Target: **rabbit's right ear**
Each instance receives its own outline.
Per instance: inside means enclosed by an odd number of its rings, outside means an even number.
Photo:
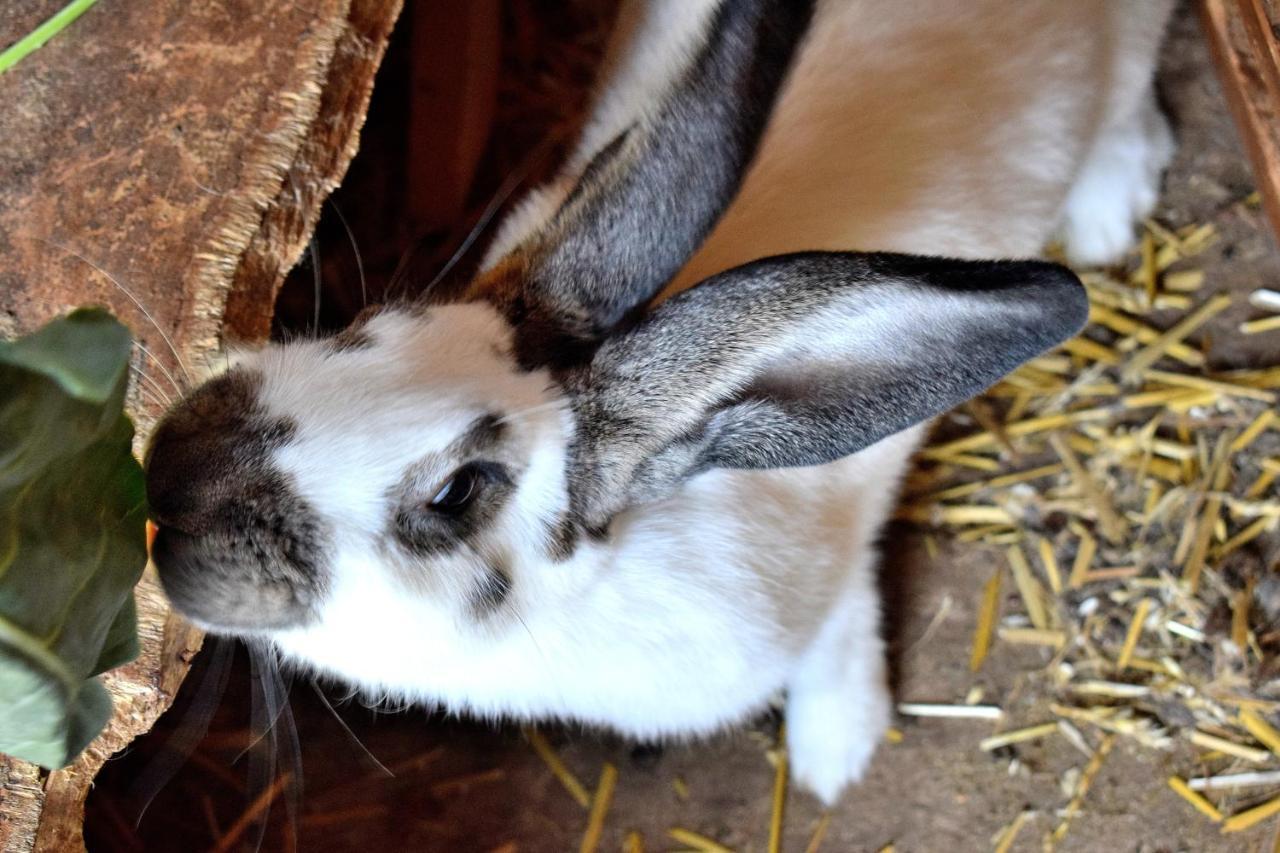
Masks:
[[[562,372],[561,382],[573,404],[576,426],[568,464],[572,516],[584,529],[601,529],[621,510],[670,495],[687,479],[711,468],[764,469],[825,464],[858,451],[960,403],[983,390],[1023,363],[1077,333],[1087,319],[1088,305],[1083,285],[1067,268],[1039,261],[972,261],[899,255],[816,252],[771,257],[728,270],[668,299],[634,325],[605,340],[586,366]]]
[[[495,302],[516,326],[517,356],[528,367],[576,361],[660,291],[686,263],[732,199],[754,155],[783,79],[812,14],[813,0],[724,0],[712,18],[704,46],[663,101],[594,156],[561,208],[543,229],[521,244],[473,284],[469,296]]]

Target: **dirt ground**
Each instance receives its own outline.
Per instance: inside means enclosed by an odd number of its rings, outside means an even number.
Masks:
[[[344,850],[560,852],[577,848],[588,817],[547,769],[518,728],[447,719],[423,709],[379,713],[334,699],[340,724],[307,684],[294,684],[292,701],[304,783],[290,816],[287,796],[274,803],[261,849]],[[847,793],[832,815],[821,849],[828,851],[942,851],[991,849],[994,835],[1024,809],[1032,812],[1013,850],[1038,850],[1070,798],[1061,781],[1086,759],[1058,737],[991,753],[978,750],[978,741],[993,731],[989,722],[899,719],[902,741],[882,746],[864,783]],[[231,763],[251,739],[249,670],[239,652],[222,699],[199,687],[212,655],[204,654],[177,705],[152,735],[109,765],[89,803],[89,849],[188,850],[208,848],[228,832],[260,791],[245,781],[245,761]],[[765,754],[778,722],[770,717],[700,744],[640,747],[596,731],[551,727],[544,730],[571,771],[592,789],[605,762],[616,764],[620,774],[600,850],[620,850],[628,831],[640,831],[647,850],[678,849],[667,833],[671,827],[687,827],[739,852],[766,850],[774,772]],[[896,525],[887,534],[883,572],[899,700],[960,702],[975,688],[1010,712],[1014,726],[1045,720],[1043,706],[1020,689],[1027,671],[1043,665],[1042,651],[998,645],[977,677],[966,666],[981,589],[995,552],[948,542],[932,560],[923,550],[919,531]],[[1194,16],[1183,9],[1164,52],[1159,85],[1181,142],[1157,217],[1171,226],[1212,221],[1222,236],[1200,260],[1211,287],[1243,292],[1280,281],[1280,254],[1260,211],[1239,203],[1252,189],[1251,178]],[[1191,751],[1153,753],[1121,739],[1103,765],[1059,851],[1168,851],[1273,850],[1275,820],[1228,840],[1165,786],[1166,776],[1193,769]],[[787,799],[783,850],[804,850],[823,814],[817,801],[796,791]],[[1248,347],[1220,331],[1211,354],[1215,365],[1244,367],[1277,360],[1256,341]],[[177,753],[192,751],[191,760],[160,791],[138,828],[133,828],[140,802],[157,784],[149,778]],[[179,730],[213,711],[209,735],[194,746]],[[285,299],[304,299],[309,289],[309,272]],[[1228,331],[1244,314],[1232,309],[1215,328]],[[396,774],[391,779],[375,767],[364,748]],[[292,768],[284,736],[280,769]],[[352,180],[377,171],[357,163]],[[252,843],[252,829],[231,850]]]

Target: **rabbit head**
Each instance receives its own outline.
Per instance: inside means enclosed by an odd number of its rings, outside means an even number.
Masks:
[[[392,609],[414,614],[401,620],[421,649],[452,634],[491,631],[512,607],[546,607],[526,590],[551,583],[545,567],[570,562],[584,549],[607,548],[613,520],[664,498],[707,469],[812,466],[834,461],[959,403],[1079,329],[1087,312],[1082,286],[1065,268],[1034,261],[962,261],[883,254],[805,253],[768,258],[726,271],[650,308],[735,195],[810,14],[805,4],[778,0],[742,0],[718,8],[704,44],[664,100],[595,156],[561,206],[543,227],[464,287],[428,292],[416,304],[374,311],[336,338],[270,345],[195,391],[168,414],[154,433],[147,460],[149,502],[159,528],[153,555],[164,586],[179,609],[212,631],[280,637],[301,631],[335,645],[376,634]]]

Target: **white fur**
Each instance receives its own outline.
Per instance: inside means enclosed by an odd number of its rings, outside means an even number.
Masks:
[[[548,559],[545,523],[566,508],[564,465],[573,423],[547,375],[517,373],[504,353],[511,332],[491,308],[468,305],[434,309],[425,316],[388,313],[372,321],[373,348],[333,354],[312,343],[271,349],[255,358],[268,377],[264,405],[299,422],[298,435],[276,458],[334,531],[338,549],[333,583],[316,624],[274,636],[285,656],[351,682],[366,691],[487,716],[577,719],[645,738],[703,734],[742,719],[786,689],[793,773],[828,803],[862,774],[890,715],[874,576],[874,543],[923,428],[912,428],[830,466],[765,472],[715,471],[696,477],[674,497],[620,516],[607,543],[584,541],[566,563]],[[872,249],[971,257],[1034,255],[1059,226],[1076,258],[1111,260],[1128,244],[1133,220],[1149,209],[1169,148],[1167,128],[1151,106],[1150,76],[1168,0],[969,0],[828,0],[822,7],[739,198],[673,287],[764,255],[804,249]],[[480,623],[465,611],[466,593],[484,572],[482,554],[465,551],[432,561],[412,561],[387,543],[388,490],[408,465],[447,446],[473,418],[492,410],[510,416],[522,472],[516,495],[477,550],[502,554],[514,578],[507,616]],[[628,29],[640,43],[615,48],[599,106],[566,177],[537,194],[506,223],[489,256],[495,260],[545,223],[590,155],[658,97],[696,46],[712,3],[656,0],[627,10]],[[897,346],[900,313],[861,345]]]

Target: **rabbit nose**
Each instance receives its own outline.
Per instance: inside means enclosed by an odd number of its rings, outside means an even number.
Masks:
[[[258,467],[237,477],[220,474],[213,483],[197,475],[190,478],[184,490],[175,486],[155,491],[153,513],[159,524],[150,554],[166,591],[177,609],[213,630],[240,631],[272,630],[299,625],[308,620],[325,586],[326,540],[316,514],[297,494],[283,474],[269,468]],[[153,465],[147,477],[163,480],[166,474]]]
[[[301,624],[309,618],[324,588],[325,538],[316,513],[298,493],[291,479],[272,462],[273,450],[290,440],[295,430],[290,422],[268,416],[257,400],[260,376],[234,371],[207,383],[172,410],[155,430],[147,457],[146,484],[150,512],[159,527],[151,552],[163,586],[178,609],[213,630],[248,631],[277,629]]]
[[[274,566],[257,554],[237,553],[227,537],[214,534],[195,537],[176,529],[160,527],[152,547],[152,557],[167,595],[179,611],[211,630],[229,632],[255,632],[295,627],[306,623],[312,615],[316,588],[288,564]]]
[[[161,525],[196,535],[214,529],[229,503],[234,502],[244,485],[271,473],[271,452],[291,439],[296,427],[286,419],[272,418],[264,410],[258,399],[262,378],[256,373],[236,369],[204,384],[165,415],[153,433],[146,459],[146,485],[150,514]]]

